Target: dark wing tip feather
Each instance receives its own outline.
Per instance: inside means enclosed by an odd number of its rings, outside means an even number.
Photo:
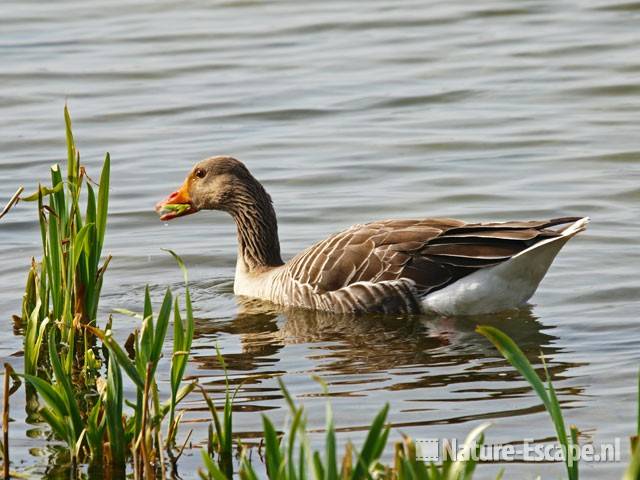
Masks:
[[[546,224],[545,224],[540,228],[548,228],[559,225],[571,224],[583,219],[585,217],[559,217],[561,218],[557,218],[549,220]]]

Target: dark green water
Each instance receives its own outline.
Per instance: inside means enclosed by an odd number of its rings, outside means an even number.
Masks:
[[[394,439],[401,431],[415,437],[462,437],[485,419],[493,422],[486,436],[493,443],[552,437],[552,427],[537,398],[474,330],[475,323],[492,323],[514,336],[531,357],[545,352],[569,421],[581,427],[581,442],[608,442],[619,436],[626,460],[628,436],[634,431],[640,334],[638,314],[640,251],[640,4],[618,1],[360,2],[156,1],[136,2],[40,2],[4,0],[0,5],[0,204],[22,183],[30,190],[48,175],[48,166],[65,158],[62,106],[68,100],[83,161],[93,176],[106,150],[113,156],[110,227],[106,248],[113,256],[101,305],[104,317],[116,307],[140,310],[144,284],[149,282],[156,300],[168,284],[180,289],[181,276],[162,247],[171,247],[184,256],[190,268],[199,322],[190,372],[217,393],[221,374],[214,361],[216,341],[227,357],[234,380],[247,379],[239,394],[237,428],[249,437],[260,428],[259,411],[268,411],[280,425],[285,413],[275,377],[282,376],[294,395],[308,407],[312,427],[324,425],[324,400],[311,374],[321,375],[329,384],[342,440],[362,441],[362,429],[385,402],[390,402]],[[589,214],[593,220],[588,232],[571,241],[559,257],[527,310],[482,318],[345,318],[307,313],[290,314],[243,305],[231,294],[236,249],[233,224],[222,214],[204,213],[163,225],[152,210],[153,204],[179,184],[194,161],[222,152],[243,159],[271,193],[279,215],[283,254],[288,257],[322,237],[357,222],[394,217],[450,216],[470,220],[506,220]],[[29,258],[38,252],[38,236],[33,205],[21,204],[0,222],[0,317],[5,333],[0,342],[0,356],[20,369],[22,338],[12,332],[10,315],[17,312]],[[12,445],[15,468],[35,468],[39,475],[55,463],[40,426],[25,423],[21,393],[13,404]],[[510,478],[563,475],[562,465],[503,464]],[[195,447],[205,438],[207,426],[199,397],[187,402]],[[623,463],[583,465],[584,478],[615,478],[623,470]],[[193,479],[200,455],[195,448],[186,452],[181,473]],[[116,331],[123,340],[136,326],[135,320],[118,316]],[[496,474],[496,464],[479,467],[479,478]],[[166,387],[168,370],[159,373]]]

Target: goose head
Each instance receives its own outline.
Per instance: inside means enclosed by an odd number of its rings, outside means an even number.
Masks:
[[[165,199],[157,203],[155,208],[162,221],[170,220],[179,217],[195,213],[201,210],[221,210],[232,214],[238,209],[244,206],[247,198],[254,198],[253,192],[263,189],[243,163],[236,159],[228,156],[217,156],[199,162],[192,168],[182,185]]]

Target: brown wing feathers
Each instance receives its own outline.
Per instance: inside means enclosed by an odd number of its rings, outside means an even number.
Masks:
[[[291,279],[300,284],[311,286],[316,293],[334,292],[359,282],[390,282],[403,280],[403,289],[407,280],[413,282],[418,294],[425,294],[444,287],[477,270],[503,262],[532,245],[544,239],[559,236],[561,231],[548,229],[551,227],[574,222],[579,218],[568,217],[544,221],[468,224],[458,220],[446,219],[404,220],[390,220],[354,226],[311,247],[291,261],[288,271]],[[371,291],[351,287],[344,295],[357,295],[352,300],[357,303],[370,301]],[[382,283],[380,288],[388,288]]]

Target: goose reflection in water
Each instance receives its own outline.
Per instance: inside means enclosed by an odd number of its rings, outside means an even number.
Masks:
[[[239,299],[240,311],[232,321],[223,322],[201,319],[196,323],[196,337],[207,341],[195,342],[195,362],[198,372],[208,376],[219,376],[220,370],[213,346],[217,337],[230,335],[239,337],[240,346],[223,353],[229,370],[242,378],[243,386],[261,384],[266,377],[278,376],[288,373],[278,368],[284,356],[280,350],[296,345],[306,347],[306,360],[312,364],[307,375],[328,376],[328,385],[340,386],[340,392],[334,395],[356,395],[371,388],[372,375],[383,376],[385,381],[380,381],[380,388],[394,391],[445,387],[465,396],[457,400],[470,400],[468,393],[474,393],[485,398],[507,398],[529,392],[529,387],[522,384],[522,377],[505,362],[491,343],[474,331],[477,325],[495,325],[514,339],[534,366],[541,366],[540,355],[544,355],[552,380],[566,378],[566,372],[577,364],[554,361],[559,349],[553,346],[557,338],[551,333],[552,327],[543,326],[533,313],[531,307],[497,314],[469,317],[397,316],[379,315],[351,316],[296,309],[285,309],[257,300]],[[563,389],[559,384],[558,392],[579,396],[580,388]],[[221,384],[219,379],[212,382],[213,391],[219,391]],[[515,379],[519,386],[507,385]],[[350,391],[344,392],[345,385],[351,385]]]

